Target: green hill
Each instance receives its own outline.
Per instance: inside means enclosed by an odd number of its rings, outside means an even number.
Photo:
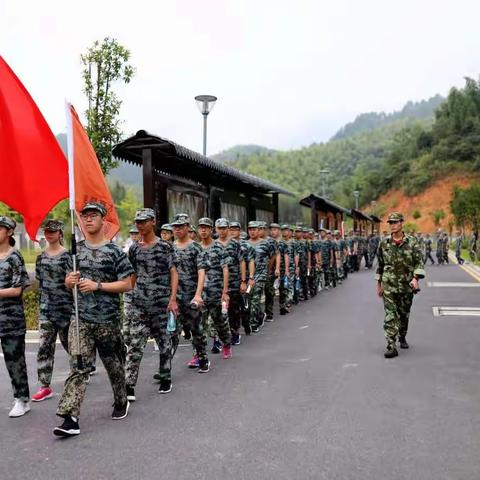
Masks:
[[[251,144],[249,145],[239,145],[232,147],[217,154],[210,156],[215,160],[224,163],[229,162],[233,160],[237,160],[242,157],[254,155],[266,155],[270,154],[275,153],[275,150],[269,149],[265,147],[257,145]]]

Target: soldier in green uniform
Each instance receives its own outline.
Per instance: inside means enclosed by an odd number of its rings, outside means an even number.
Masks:
[[[276,223],[270,223],[270,236],[263,237],[268,242],[270,249],[270,258],[269,262],[267,280],[265,288],[265,305],[266,321],[273,321],[273,311],[275,295],[275,282],[280,276],[280,265],[281,261],[278,243],[280,236],[280,225]]]
[[[37,355],[38,377],[40,388],[37,393],[32,396],[32,401],[42,401],[53,396],[51,385],[57,335],[63,347],[68,354],[68,333],[73,302],[72,292],[65,287],[65,277],[71,260],[70,253],[62,246],[63,232],[63,223],[56,220],[50,220],[45,224],[44,232],[48,247],[36,259],[35,277],[39,284],[40,297],[39,302],[39,347]]]
[[[387,221],[390,225],[391,231],[391,236],[381,241],[378,250],[378,266],[376,271],[377,291],[378,295],[383,298],[385,314],[384,328],[387,346],[384,354],[385,358],[392,358],[397,356],[396,341],[398,335],[401,348],[409,348],[406,337],[408,331],[409,317],[414,293],[420,290],[418,280],[424,277],[423,260],[419,245],[414,238],[404,233],[402,229],[404,218],[401,213],[396,212],[389,215]]]
[[[298,224],[295,228],[294,233],[296,242],[297,252],[299,256],[299,261],[298,265],[299,271],[298,277],[300,281],[300,289],[295,288],[296,299],[296,303],[298,303],[298,300],[308,300],[308,284],[307,277],[309,261],[310,256],[306,242],[303,238],[303,227]]]
[[[64,419],[63,424],[53,430],[56,436],[71,436],[80,434],[78,418],[97,349],[109,377],[114,395],[114,408],[112,414],[112,420],[120,420],[127,416],[129,404],[126,393],[123,338],[121,333],[120,294],[131,289],[134,271],[126,255],[119,246],[104,237],[104,219],[108,210],[99,202],[87,202],[81,211],[80,216],[85,234],[85,240],[77,244],[78,271],[74,272],[70,264],[65,281],[67,288],[73,289],[76,284],[80,292],[78,297],[79,335],[78,340],[74,321],[70,324],[68,349],[70,356],[71,372],[65,383],[64,389],[57,410],[57,415]],[[83,367],[77,363],[77,355],[82,355]],[[76,346],[80,343],[80,352]]]
[[[293,302],[293,286],[295,279],[295,250],[292,238],[293,231],[290,225],[286,224],[282,224],[281,227],[282,238],[279,242],[279,249],[281,262],[280,267],[279,303],[280,309],[280,315],[285,315],[289,312]]]
[[[12,218],[5,216],[0,216],[0,340],[6,367],[10,377],[15,403],[9,414],[10,417],[18,417],[22,416],[30,411],[29,398],[30,397],[25,356],[25,345],[26,323],[22,299],[23,291],[28,283],[28,276],[22,255],[14,248],[15,242],[13,235],[17,224]]]
[[[160,233],[160,238],[165,241],[171,243],[173,242],[173,229],[172,225],[168,224],[164,224],[161,226]]]
[[[266,315],[262,309],[261,300],[267,278],[269,260],[271,251],[267,242],[260,238],[260,223],[256,221],[249,221],[248,226],[249,243],[255,250],[255,271],[254,282],[250,300],[250,324],[252,332],[256,333],[264,324]]]
[[[425,240],[424,241],[425,251],[424,260],[424,264],[426,264],[428,259],[429,261],[430,259],[431,265],[432,265],[436,264],[432,256],[432,240],[430,234],[426,234]]]

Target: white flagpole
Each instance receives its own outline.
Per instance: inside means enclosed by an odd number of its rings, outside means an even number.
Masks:
[[[69,203],[71,218],[72,240],[71,245],[71,249],[73,264],[73,271],[77,273],[77,249],[75,231],[75,190],[74,167],[74,145],[72,121],[71,104],[65,100],[67,136],[67,152],[68,164],[69,186]],[[77,285],[75,285],[73,291],[76,337],[77,355],[76,353],[77,363],[77,367],[79,370],[83,370],[83,360],[81,355],[79,329],[78,291]]]

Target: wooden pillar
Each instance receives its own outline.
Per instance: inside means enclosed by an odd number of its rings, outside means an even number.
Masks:
[[[153,171],[152,157],[152,153],[151,149],[142,149],[143,180],[143,185],[144,207],[149,208],[154,208],[155,206],[154,184]]]
[[[318,219],[315,202],[312,202],[311,205],[311,228],[312,228],[316,231],[318,231]]]
[[[168,185],[159,178],[157,178],[155,182],[155,205],[157,228],[156,228],[158,235],[160,232],[160,228],[162,224],[169,223],[170,220],[168,216],[169,212],[168,200],[167,191]]]
[[[279,194],[277,193],[273,193],[272,198],[274,210],[273,215],[273,222],[278,223],[279,221]]]

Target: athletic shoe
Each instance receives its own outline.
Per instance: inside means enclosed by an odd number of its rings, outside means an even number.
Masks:
[[[183,330],[183,335],[185,340],[190,340],[192,337],[191,330],[187,328]]]
[[[130,404],[128,400],[127,400],[125,404],[121,405],[114,404],[114,408],[112,414],[112,420],[119,420],[124,418],[127,416]]]
[[[260,329],[259,330],[259,326],[253,326],[251,329],[252,333],[258,333]]]
[[[386,351],[384,353],[384,357],[387,358],[393,358],[398,356],[398,352],[396,348],[394,347],[387,347]]]
[[[14,405],[10,412],[9,413],[9,417],[13,418],[15,417],[19,417],[24,415],[30,411],[30,406],[28,401],[24,401],[19,399],[15,399]]]
[[[153,375],[153,379],[159,381],[161,380],[161,377],[159,372],[157,372]]]
[[[285,315],[289,313],[289,312],[287,308],[281,308],[280,311],[280,315]]]
[[[267,315],[265,312],[262,317],[261,321],[259,325],[259,328],[263,328],[265,323],[266,317],[267,319]]]
[[[404,349],[408,349],[409,347],[409,345],[405,338],[406,337],[401,337],[403,338],[399,338],[399,340],[400,348]]]
[[[63,423],[59,426],[54,428],[53,432],[55,436],[68,437],[78,435],[80,434],[80,429],[78,419],[69,415],[65,415]]]
[[[222,343],[218,340],[215,339],[213,343],[213,345],[211,349],[211,353],[216,354],[220,353],[220,352],[222,348]]]
[[[90,376],[93,376],[97,374],[98,373],[96,369],[96,368],[95,364],[91,369],[90,374]]]
[[[209,372],[210,362],[207,358],[206,360],[200,361],[200,365],[199,368],[198,373],[207,373]]]
[[[192,368],[197,368],[200,366],[199,359],[198,355],[194,355],[192,359],[187,363],[188,368],[194,369]]]
[[[241,341],[241,335],[239,334],[232,334],[231,344],[234,345],[240,345]]]
[[[135,395],[135,391],[133,386],[128,386],[127,384],[126,388],[127,396],[127,400],[131,402],[135,402],[136,398]]]
[[[37,393],[32,396],[32,401],[37,402],[43,401],[43,400],[51,398],[53,396],[53,392],[51,388],[49,387],[41,387],[38,391]]]
[[[268,322],[273,322],[274,320],[273,315],[266,315],[265,313],[265,321]]]
[[[162,380],[160,385],[159,392],[161,394],[166,394],[171,392],[172,390],[172,384],[170,380]]]
[[[232,358],[232,353],[231,346],[229,345],[225,345],[223,348],[223,359],[228,359]]]

